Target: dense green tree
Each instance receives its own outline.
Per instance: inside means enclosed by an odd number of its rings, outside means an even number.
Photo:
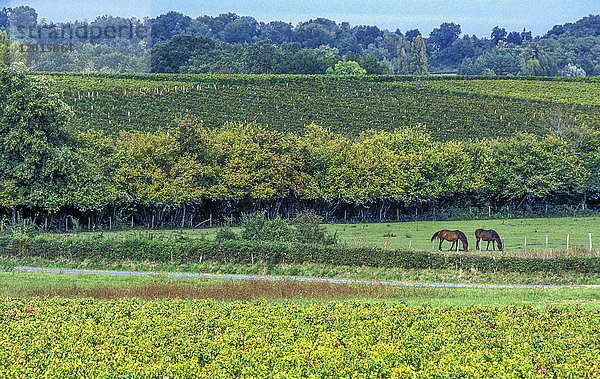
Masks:
[[[19,206],[37,207],[42,209],[55,210],[64,205],[72,204],[74,199],[71,193],[77,186],[78,174],[77,157],[72,148],[73,140],[66,126],[70,111],[69,107],[54,94],[48,82],[40,77],[30,77],[7,68],[0,68],[0,206],[12,208]]]
[[[8,37],[7,33],[3,31],[0,30],[0,67],[3,66],[9,66],[11,61],[10,57],[10,53],[11,41]]]
[[[523,40],[521,33],[514,31],[512,31],[507,35],[506,40],[507,43],[511,43],[517,45],[522,45],[520,44],[524,41]]]
[[[504,48],[493,48],[495,49],[488,50],[482,55],[475,59],[465,58],[459,68],[459,73],[466,75],[516,75],[520,72],[519,56],[519,52],[512,49]]]
[[[177,35],[184,34],[190,26],[192,22],[191,18],[175,11],[171,11],[159,16],[152,20],[150,24],[151,29],[152,44],[169,41]]]
[[[218,73],[229,74],[244,73],[245,68],[243,59],[245,52],[244,46],[240,44],[221,44],[214,49],[198,52],[189,59],[187,63],[180,67],[180,72],[185,73]]]
[[[415,75],[426,75],[428,72],[428,65],[425,44],[423,38],[419,35],[412,40],[411,46],[411,73]]]
[[[567,23],[563,25],[555,25],[546,35],[546,37],[550,37],[554,36],[557,37],[566,34],[579,38],[593,36],[600,36],[600,15],[590,15],[572,23]]]
[[[0,30],[4,30],[8,29],[9,25],[9,18],[11,9],[9,8],[3,7],[3,8],[0,12]]]
[[[258,22],[252,17],[244,16],[246,17],[240,17],[231,22],[226,25],[221,33],[221,39],[228,43],[247,43],[252,42],[254,38],[258,36],[259,31]]]
[[[367,73],[365,69],[360,66],[358,62],[350,61],[338,61],[333,68],[331,67],[328,68],[326,74],[342,75],[363,75]]]
[[[244,71],[245,73],[258,74],[269,74],[274,73],[274,69],[276,69],[276,63],[281,51],[278,47],[267,40],[245,47],[243,56],[242,56]]]
[[[558,67],[552,56],[543,52],[537,44],[528,44],[527,48],[523,50],[520,57],[521,61],[521,68],[520,75],[537,76],[557,76],[559,73]]]
[[[492,30],[491,34],[491,38],[494,44],[495,45],[496,45],[501,41],[506,41],[507,33],[505,29],[504,28],[500,28],[496,25]]]
[[[360,53],[361,49],[359,45],[357,36],[350,27],[349,23],[342,23],[341,25],[335,41],[335,47],[339,50],[341,54],[346,54],[350,52],[355,53]]]
[[[269,40],[276,44],[280,44],[287,43],[291,42],[293,35],[293,28],[291,24],[286,22],[278,21],[272,21],[261,27],[262,31],[261,38]]]
[[[317,48],[323,45],[334,46],[334,41],[339,28],[334,21],[322,18],[302,23],[294,29],[294,41],[300,42],[302,46],[308,48]]]
[[[401,48],[401,51],[399,61],[398,72],[396,72],[400,75],[408,75],[409,71],[408,58],[404,48]]]
[[[353,27],[353,31],[356,37],[358,42],[364,49],[368,48],[371,44],[375,43],[379,38],[383,36],[383,32],[379,28],[375,26],[365,26],[361,25],[354,28]]]
[[[406,40],[410,43],[412,43],[413,39],[416,37],[421,35],[421,32],[417,29],[411,29],[413,30],[408,30],[405,34],[405,36]]]
[[[521,40],[524,41],[532,41],[532,32],[530,31],[526,31],[524,28],[522,33],[521,31]]]
[[[452,23],[442,23],[439,28],[435,28],[430,34],[428,41],[433,47],[435,51],[440,51],[452,45],[453,42],[458,39],[459,35],[461,34],[461,30],[460,25]]]
[[[361,55],[358,62],[363,69],[365,69],[367,74],[372,75],[387,75],[392,73],[390,68],[388,64],[384,61],[380,62],[373,54]]]
[[[26,28],[37,25],[37,21],[38,15],[35,9],[31,7],[27,6],[19,6],[11,9],[9,17],[9,23],[11,27],[20,28]]]
[[[204,53],[215,48],[215,43],[212,39],[201,37],[197,37],[185,35],[178,35],[168,42],[156,45],[152,51],[151,56],[151,71],[156,73],[160,72],[169,73],[176,73],[180,72],[180,67],[185,65],[192,56]]]

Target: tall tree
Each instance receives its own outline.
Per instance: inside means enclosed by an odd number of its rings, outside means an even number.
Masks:
[[[290,42],[292,38],[293,33],[291,24],[280,21],[272,21],[267,24],[262,24],[262,30],[261,39],[268,39],[277,44],[281,44]]]
[[[491,38],[494,44],[495,45],[496,45],[501,41],[505,41],[507,36],[507,31],[503,28],[499,28],[499,26],[495,26],[492,30],[491,34]]]
[[[251,43],[255,37],[258,36],[259,31],[258,22],[252,17],[244,16],[246,17],[240,17],[229,23],[225,26],[221,34],[224,41],[228,43]]]
[[[421,35],[417,35],[413,40],[411,44],[411,73],[414,75],[424,75],[428,74],[428,66],[425,43]]]
[[[516,45],[521,45],[523,41],[522,34],[518,32],[514,31],[513,31],[509,33],[506,39],[506,40],[508,43],[512,43]]]
[[[52,93],[50,85],[43,78],[26,76],[7,68],[0,68],[0,206],[14,209],[18,206],[26,206],[52,210],[58,209],[62,205],[73,203],[73,198],[68,194],[76,185],[77,170],[75,166],[77,161],[75,154],[70,147],[72,140],[66,126],[71,110],[57,95]]]
[[[7,33],[3,31],[0,30],[0,67],[5,66],[9,66],[10,64],[10,53],[11,41],[8,37]]]
[[[184,33],[190,26],[192,21],[190,17],[174,11],[172,11],[165,14],[161,15],[151,21],[151,30],[152,42],[157,43],[171,40],[175,36]]]
[[[404,48],[401,48],[400,56],[399,61],[398,74],[401,75],[405,75],[409,74],[408,59],[406,52]]]
[[[214,49],[215,45],[214,41],[208,38],[183,35],[178,35],[168,42],[156,45],[151,54],[151,71],[156,73],[160,72],[167,73],[179,73],[181,67],[187,64],[191,57],[205,52]]]
[[[461,26],[453,23],[442,23],[439,28],[435,28],[430,34],[428,42],[433,45],[435,50],[440,51],[452,45],[453,42],[458,39],[458,38],[461,33]]]
[[[417,29],[413,29],[406,32],[405,35],[406,40],[410,43],[412,43],[413,39],[417,36],[420,36],[421,34],[419,30]]]
[[[9,8],[4,7],[0,12],[0,30],[5,30],[8,28],[9,24],[9,18],[11,9]]]

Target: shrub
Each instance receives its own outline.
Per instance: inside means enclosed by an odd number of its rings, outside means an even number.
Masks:
[[[230,240],[237,240],[240,238],[231,227],[223,227],[218,230],[216,234],[216,241],[218,242],[222,242]]]
[[[256,212],[249,215],[244,215],[242,219],[242,224],[243,230],[241,234],[242,239],[254,241],[276,241],[283,242],[295,240],[294,232],[289,226],[286,221],[279,217],[272,220],[267,219],[265,210],[260,212]]]
[[[337,243],[337,235],[331,235],[327,233],[326,229],[322,224],[323,220],[321,216],[318,215],[312,211],[304,211],[297,214],[291,222],[295,229],[297,240],[302,243],[331,245]]]

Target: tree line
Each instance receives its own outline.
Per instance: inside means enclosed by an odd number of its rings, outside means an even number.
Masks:
[[[30,54],[26,57],[28,67],[41,71],[132,72],[150,71],[155,72],[250,73],[322,73],[339,62],[357,62],[366,73],[421,74],[429,72],[458,72],[462,74],[563,76],[600,75],[600,15],[591,15],[572,23],[556,25],[543,36],[533,36],[530,31],[509,31],[499,26],[492,27],[489,36],[462,35],[461,26],[453,22],[444,22],[427,35],[416,29],[391,31],[368,25],[352,26],[348,23],[319,18],[301,22],[296,26],[282,21],[260,22],[254,18],[231,13],[193,18],[174,11],[144,20],[102,16],[89,23],[79,22],[55,23],[39,20],[36,10],[26,5],[0,10],[0,31],[8,32],[12,39],[27,43],[74,43],[77,47],[74,51],[59,55],[45,54]],[[84,30],[80,37],[64,39],[65,31]],[[117,33],[123,29],[131,33]],[[165,53],[173,56],[165,59]]]
[[[14,221],[21,212],[40,218],[71,213],[92,216],[112,213],[114,217],[154,225],[156,212],[186,223],[187,218],[211,209],[226,209],[219,217],[240,216],[242,202],[255,211],[265,205],[306,203],[331,209],[344,204],[356,205],[385,204],[381,211],[449,202],[453,206],[509,203],[524,206],[540,203],[559,204],[587,201],[593,203],[600,199],[600,184],[597,167],[600,162],[600,133],[580,125],[561,125],[544,137],[523,133],[511,137],[465,141],[435,141],[423,127],[401,128],[391,131],[366,130],[354,137],[336,133],[322,126],[310,124],[301,135],[272,130],[255,124],[228,123],[218,128],[205,128],[200,120],[181,118],[176,129],[151,132],[125,131],[113,136],[97,130],[75,130],[69,126],[70,108],[54,94],[47,79],[17,73],[8,69],[0,70],[0,214]]]

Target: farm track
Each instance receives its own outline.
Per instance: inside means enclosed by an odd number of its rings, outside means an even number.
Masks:
[[[14,271],[20,272],[43,273],[55,273],[85,275],[107,275],[139,277],[158,276],[206,279],[231,280],[262,281],[276,282],[281,281],[293,281],[311,283],[351,284],[366,285],[377,285],[401,287],[425,287],[448,288],[466,288],[489,289],[562,288],[579,287],[595,287],[590,285],[580,286],[535,285],[511,285],[477,284],[437,283],[401,282],[393,281],[377,281],[342,279],[314,278],[304,277],[280,276],[250,276],[244,275],[210,274],[174,273],[144,272],[120,271],[86,270],[70,269],[35,268],[27,267],[15,267]]]

